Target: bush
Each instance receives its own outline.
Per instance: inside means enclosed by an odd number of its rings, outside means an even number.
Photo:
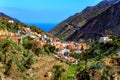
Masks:
[[[40,53],[41,55],[42,49],[40,48],[36,48],[35,53],[38,57],[39,55]]]
[[[2,77],[0,75],[0,80],[2,80]]]
[[[7,75],[11,74],[10,73],[10,71],[12,64],[12,60],[9,60],[6,66],[4,74]]]
[[[32,43],[30,43],[30,41],[26,38],[24,39],[23,40],[23,45],[25,49],[32,49]]]
[[[61,80],[61,78],[64,71],[65,73],[65,69],[61,66],[59,65],[55,65],[53,66],[54,70],[54,78],[53,76],[52,80]]]
[[[0,61],[3,62],[4,60],[3,54],[2,56],[0,53]]]
[[[46,51],[49,56],[50,54],[55,52],[56,50],[55,46],[49,45],[45,45],[43,46],[45,53]]]
[[[29,69],[33,63],[33,59],[29,58],[28,58],[25,63],[24,66]]]
[[[28,58],[29,54],[28,50],[24,50],[23,54],[26,58],[27,56]]]
[[[18,63],[16,63],[19,68],[22,72],[26,71],[26,69],[22,64]]]
[[[25,60],[23,59],[24,62],[23,63],[24,67],[29,69],[33,63],[34,62],[33,59],[33,55],[31,55],[33,54],[29,55],[27,60]]]
[[[74,53],[72,54],[70,54],[70,56],[76,59],[79,59],[80,58],[80,54]]]

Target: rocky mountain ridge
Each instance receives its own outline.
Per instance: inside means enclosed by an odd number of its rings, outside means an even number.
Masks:
[[[60,38],[64,40],[70,40],[71,36],[75,34],[76,34],[76,32],[80,30],[78,29],[84,26],[84,25],[88,23],[91,19],[97,16],[105,11],[111,6],[119,1],[120,0],[104,0],[95,6],[88,8],[84,9],[81,13],[78,13],[70,17],[64,21],[59,24],[52,30],[49,32]]]
[[[120,13],[119,15],[120,11],[120,2],[118,2],[118,3],[110,7],[105,11],[92,19],[89,21],[82,27],[71,36],[72,37],[67,40],[71,39],[78,40],[81,38],[88,38],[98,36],[112,36],[110,35],[119,36],[120,34],[120,21],[119,23],[120,19]]]

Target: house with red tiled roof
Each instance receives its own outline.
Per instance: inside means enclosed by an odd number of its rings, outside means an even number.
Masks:
[[[78,60],[74,58],[70,57],[68,59],[67,57],[67,62],[71,64],[78,64]]]

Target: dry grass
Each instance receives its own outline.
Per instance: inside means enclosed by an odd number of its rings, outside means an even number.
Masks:
[[[41,56],[43,57],[39,57],[39,61],[33,65],[33,69],[34,68],[32,73],[35,75],[33,75],[35,78],[35,80],[49,80],[52,78],[50,77],[45,78],[44,76],[46,72],[52,71],[54,65],[63,65],[64,69],[67,69],[68,67],[69,66],[65,63],[61,62],[52,56]]]

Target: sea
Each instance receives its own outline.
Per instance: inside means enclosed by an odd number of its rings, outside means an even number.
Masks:
[[[57,24],[58,23],[26,23],[31,26],[35,26],[46,32],[47,32],[54,28]]]

